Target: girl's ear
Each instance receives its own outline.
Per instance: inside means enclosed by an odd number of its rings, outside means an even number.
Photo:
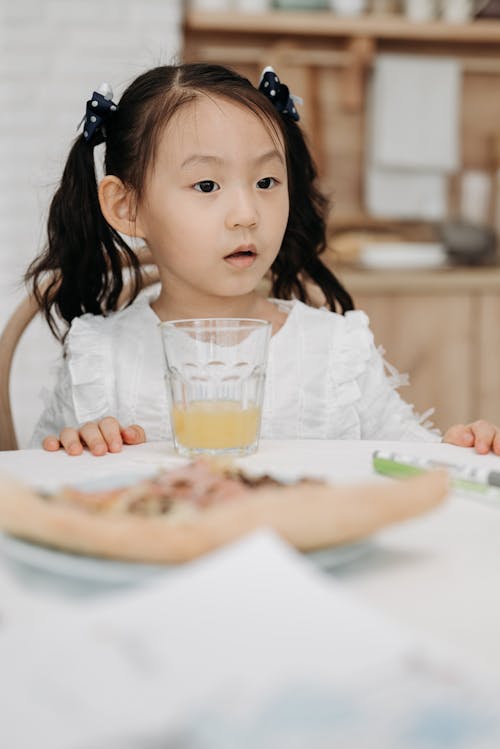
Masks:
[[[102,213],[108,224],[116,231],[131,237],[135,237],[144,238],[141,232],[141,228],[136,218],[134,194],[129,188],[127,188],[119,178],[113,175],[107,175],[101,181],[98,189],[99,201]]]

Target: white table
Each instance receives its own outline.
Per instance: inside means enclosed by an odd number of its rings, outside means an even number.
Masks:
[[[398,620],[448,642],[479,663],[500,666],[500,511],[479,501],[452,496],[443,507],[425,516],[388,529],[378,534],[368,553],[349,564],[337,568],[333,574],[351,590]],[[469,462],[499,468],[500,458],[477,456],[472,451],[441,444],[415,444],[312,440],[308,441],[263,441],[258,454],[241,460],[243,465],[324,475],[335,481],[383,480],[374,476],[371,465],[373,449],[382,448],[454,462]],[[29,450],[0,453],[0,469],[33,483],[52,484],[62,481],[75,481],[124,472],[136,473],[153,469],[156,465],[168,465],[179,461],[168,444],[151,443],[125,449],[121,453],[95,458],[87,453],[78,457]],[[25,599],[33,594],[20,583],[0,559],[0,599]]]
[[[253,730],[262,729],[262,717],[277,698],[294,700],[294,685],[299,678],[301,705],[310,702],[310,713],[333,694],[354,699],[355,708],[365,710],[363,719],[348,725],[350,743],[339,736],[328,712],[318,712],[313,724],[286,716],[279,708],[275,713],[278,746],[290,745],[289,729],[297,746],[312,748],[329,745],[315,739],[320,720],[333,745],[414,748],[398,738],[400,727],[422,717],[424,699],[456,711],[458,727],[468,709],[474,709],[473,721],[499,690],[482,679],[482,669],[496,673],[500,664],[500,601],[498,579],[500,568],[500,509],[454,496],[435,512],[378,533],[361,556],[327,574],[319,573],[299,556],[265,535],[205,558],[152,585],[123,594],[76,595],[66,589],[33,583],[34,578],[21,576],[0,551],[0,626],[0,688],[5,714],[0,724],[0,744],[15,749],[36,745],[40,749],[72,749],[125,746],[135,749],[165,744],[181,717],[188,727],[202,705],[219,749],[242,745],[250,719]],[[373,449],[387,449],[451,462],[464,461],[499,468],[500,458],[475,456],[473,452],[448,446],[373,442],[264,441],[258,453],[241,461],[246,467],[321,475],[338,482],[387,480],[372,474],[371,459]],[[35,484],[47,485],[124,473],[137,474],[180,462],[167,444],[149,443],[99,458],[32,451],[0,453],[0,470]],[[430,664],[423,682],[403,669],[417,641],[430,642],[429,651],[416,649]],[[463,749],[496,748],[500,739],[500,720],[484,745],[474,737],[459,744]],[[441,668],[439,642],[451,647],[449,652],[471,670]],[[203,741],[185,744],[197,748],[207,746]],[[235,711],[242,721],[239,727],[233,725]],[[437,661],[432,655],[435,641],[438,645]],[[457,704],[454,684],[460,684]],[[213,710],[220,727],[214,729]],[[488,707],[498,716],[497,704]]]

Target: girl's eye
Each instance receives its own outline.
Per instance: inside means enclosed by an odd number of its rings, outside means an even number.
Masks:
[[[261,189],[268,189],[274,185],[276,184],[276,180],[271,177],[267,177],[262,179],[257,182],[257,186]]]
[[[209,180],[202,180],[204,181],[197,182],[194,186],[195,189],[201,192],[206,193],[210,193],[214,192],[219,189],[220,189],[216,182]]]

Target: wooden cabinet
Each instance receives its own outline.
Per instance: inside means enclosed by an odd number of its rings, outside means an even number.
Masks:
[[[477,354],[476,360],[478,374],[476,388],[476,413],[481,414],[500,424],[500,293],[498,288],[481,294],[480,301],[477,309],[478,317],[476,326],[477,338],[475,343]]]
[[[482,417],[500,423],[500,269],[457,270],[441,272],[346,272],[339,274],[354,298],[357,308],[364,309],[369,315],[376,342],[386,350],[386,360],[400,371],[410,375],[410,385],[400,390],[402,398],[414,404],[419,413],[435,406],[434,423],[442,429],[454,423],[464,423]]]

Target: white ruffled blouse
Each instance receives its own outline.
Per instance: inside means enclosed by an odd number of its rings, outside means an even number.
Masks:
[[[271,300],[288,314],[285,325],[271,338],[264,401],[261,434],[263,438],[286,439],[368,439],[422,441],[439,441],[440,436],[425,420],[427,414],[420,416],[399,395],[395,389],[405,380],[385,364],[381,352],[375,347],[367,316],[363,311],[352,311],[343,316],[324,309],[312,308],[298,301]],[[171,430],[164,376],[164,365],[158,318],[150,306],[150,297],[144,293],[130,307],[105,317],[86,314],[74,320],[68,334],[55,388],[37,425],[32,440],[32,446],[39,446],[46,435],[59,433],[64,426],[78,426],[110,416],[116,417],[122,425],[141,424],[150,441],[170,439]]]

